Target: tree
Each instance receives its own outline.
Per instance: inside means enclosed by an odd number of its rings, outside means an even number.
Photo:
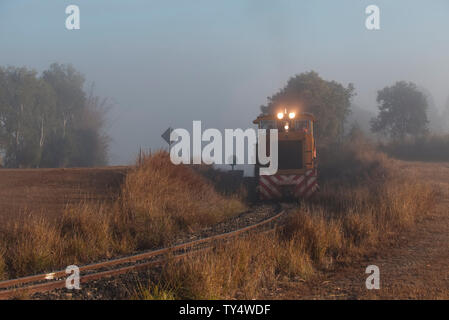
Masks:
[[[45,150],[43,166],[48,167],[64,167],[70,165],[73,146],[73,138],[75,127],[80,121],[79,117],[82,114],[86,104],[86,95],[83,89],[85,82],[85,78],[70,65],[52,64],[48,70],[44,71],[42,76],[43,80],[51,86],[55,92],[56,102],[56,109],[54,114],[55,120],[51,137]]]
[[[446,103],[443,111],[442,118],[443,126],[443,130],[447,133],[449,133],[449,96],[446,101]]]
[[[329,144],[342,137],[344,130],[344,124],[350,112],[351,99],[354,95],[354,86],[350,84],[346,87],[339,83],[334,81],[327,81],[323,79],[316,72],[312,71],[311,72],[303,73],[290,78],[286,86],[277,93],[268,98],[268,104],[260,107],[263,114],[275,114],[284,108],[291,109],[295,109],[299,112],[310,112],[314,114],[317,119],[315,127],[315,133],[318,143],[322,145]]]
[[[88,166],[103,165],[107,163],[108,137],[103,130],[106,122],[107,100],[95,96],[92,86],[87,94],[84,89],[85,78],[71,66],[54,64],[39,77],[36,71],[25,68],[0,68],[0,151],[5,167],[47,167]]]
[[[382,133],[388,135],[394,139],[404,139],[407,135],[414,136],[421,135],[428,132],[428,122],[427,113],[428,103],[425,94],[416,88],[415,83],[400,81],[390,87],[386,87],[378,92],[377,99],[379,113],[377,117],[371,120],[371,130],[376,133]]]
[[[110,140],[104,129],[106,122],[106,115],[110,108],[107,98],[102,99],[99,97],[94,95],[94,86],[92,85],[86,99],[85,106],[82,111],[78,116],[77,120],[74,124],[73,130],[73,135],[75,139],[72,150],[74,151],[70,158],[72,165],[84,167],[94,165],[105,165],[107,161],[109,142]]]
[[[440,134],[444,132],[444,128],[446,124],[444,120],[444,109],[443,113],[439,110],[431,92],[426,88],[422,86],[417,86],[417,89],[423,93],[426,98],[427,103],[428,107],[426,112],[428,121],[427,127],[429,131],[436,134]]]
[[[51,87],[46,84],[42,79],[37,78],[35,71],[24,68],[18,68],[10,67],[6,69],[0,69],[0,148],[5,154],[4,164],[9,167],[29,167],[38,166],[45,141],[47,133],[47,125],[51,120],[55,104],[54,96]]]

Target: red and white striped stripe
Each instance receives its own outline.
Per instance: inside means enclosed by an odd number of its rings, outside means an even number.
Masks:
[[[317,174],[316,169],[311,169],[313,170],[308,170],[305,174],[301,175],[283,175],[279,174],[275,175],[261,175],[259,178],[259,192],[262,199],[269,200],[280,198],[284,196],[281,190],[281,186],[293,186],[294,190],[293,193],[295,197],[302,198],[307,198],[311,196],[318,188],[317,179]]]

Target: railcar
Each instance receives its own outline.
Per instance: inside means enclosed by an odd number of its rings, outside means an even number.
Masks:
[[[272,175],[261,175],[260,170],[261,164],[256,163],[257,193],[261,200],[295,199],[307,198],[313,195],[319,188],[317,178],[317,159],[316,144],[314,136],[314,129],[315,117],[310,113],[303,112],[299,113],[285,109],[274,114],[260,116],[252,122],[257,124],[259,129],[263,129],[267,130],[274,129],[278,129],[278,171]],[[267,153],[269,153],[270,147],[269,135],[267,131]]]

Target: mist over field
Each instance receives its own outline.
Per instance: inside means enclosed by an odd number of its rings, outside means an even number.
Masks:
[[[192,120],[202,120],[204,127],[225,128],[249,128],[259,112],[259,106],[266,103],[266,98],[285,86],[288,79],[296,74],[313,70],[326,80],[334,80],[345,85],[353,82],[356,94],[349,122],[356,120],[364,130],[368,131],[369,119],[377,114],[376,92],[401,80],[412,81],[428,93],[432,104],[429,113],[432,129],[447,131],[447,121],[441,115],[448,104],[449,92],[449,32],[449,3],[445,1],[374,1],[380,8],[381,30],[370,31],[365,28],[365,8],[373,1],[275,1],[197,1],[190,3],[175,1],[94,1],[81,0],[76,2],[81,12],[81,29],[68,31],[65,27],[65,8],[72,2],[54,0],[34,2],[8,0],[0,2],[0,66],[26,66],[41,72],[54,62],[71,64],[85,76],[88,82],[95,82],[96,94],[108,98],[114,107],[109,115],[107,130],[112,139],[110,146],[110,164],[127,164],[132,162],[140,147],[156,149],[167,145],[159,136],[168,126],[185,128],[191,130]]]
[[[204,315],[204,306],[217,300],[231,300],[224,313],[231,316],[250,300],[392,299],[449,299],[449,55],[449,2],[445,0],[336,0],[236,0],[232,1],[132,0],[0,0],[0,299],[111,300],[181,300],[182,307],[162,308],[165,315]],[[290,310],[274,303],[271,315]],[[204,300],[189,306],[185,300]]]

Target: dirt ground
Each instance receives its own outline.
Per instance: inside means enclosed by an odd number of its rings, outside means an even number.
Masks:
[[[51,218],[57,217],[61,215],[64,208],[67,204],[75,203],[86,200],[98,200],[109,199],[115,197],[119,191],[119,187],[128,169],[127,167],[106,167],[108,168],[68,169],[0,169],[0,221],[13,215],[23,214],[44,215]]]
[[[386,243],[374,253],[353,261],[346,266],[340,267],[333,271],[324,273],[312,282],[304,282],[300,280],[294,283],[285,283],[273,293],[270,298],[281,299],[449,299],[449,163],[420,163],[402,162],[402,170],[417,181],[424,180],[439,186],[442,194],[434,209],[426,215],[414,230],[402,236],[398,243]],[[378,265],[380,272],[380,290],[367,290],[365,284],[366,279],[369,275],[364,273],[367,265]]]

